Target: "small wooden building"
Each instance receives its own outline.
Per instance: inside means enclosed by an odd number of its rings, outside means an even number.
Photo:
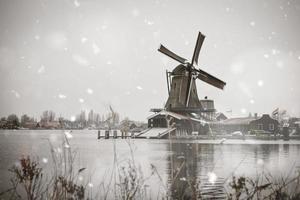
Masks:
[[[267,114],[263,114],[259,119],[254,120],[250,122],[250,130],[256,130],[268,132],[274,134],[279,132],[279,127],[278,129],[279,122],[276,120],[272,118]]]
[[[279,132],[279,130],[278,125],[279,125],[278,121],[272,118],[267,114],[264,114],[260,117],[256,117],[258,116],[252,117],[234,118],[230,118],[219,122],[213,123],[212,129],[217,132],[221,132],[232,133],[236,131],[239,131],[245,134],[258,132],[259,133],[269,133],[274,134]]]
[[[190,117],[176,113],[164,110],[161,111],[157,113],[156,113],[148,118],[148,128],[151,129],[157,128],[160,129],[164,128],[166,129],[164,132],[167,133],[169,132],[167,130],[172,130],[172,134],[174,134],[177,136],[182,136],[195,134],[200,135],[204,134],[208,134],[209,128],[203,120],[198,119],[191,117]],[[162,132],[162,130],[159,131]]]

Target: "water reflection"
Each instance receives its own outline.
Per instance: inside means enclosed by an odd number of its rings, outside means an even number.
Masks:
[[[225,190],[224,185],[230,181],[233,176],[247,176],[255,178],[264,172],[272,174],[276,178],[286,176],[291,170],[295,170],[300,164],[295,152],[299,152],[299,147],[291,148],[295,146],[288,144],[265,144],[249,145],[245,144],[239,145],[224,145],[214,144],[184,143],[177,141],[170,141],[166,144],[170,153],[168,157],[167,170],[167,178],[169,186],[169,192],[172,197],[182,199],[193,197],[199,193],[203,196],[216,199],[225,197]]]
[[[263,171],[279,177],[289,174],[293,167],[296,169],[300,164],[299,156],[300,152],[300,141],[288,141],[287,143],[279,140],[275,141],[227,140],[224,144],[220,144],[218,140],[146,140],[141,139],[131,140],[131,145],[132,149],[128,146],[129,141],[120,139],[114,140],[97,140],[97,132],[85,131],[73,131],[73,136],[70,140],[72,148],[77,150],[77,157],[76,168],[86,167],[93,176],[92,182],[95,186],[102,181],[104,176],[112,166],[114,149],[113,144],[115,141],[118,157],[121,160],[131,157],[131,149],[134,153],[134,158],[136,163],[141,166],[142,170],[146,177],[151,173],[150,166],[152,164],[157,168],[158,172],[162,178],[163,183],[168,185],[167,189],[170,195],[183,198],[196,194],[198,188],[203,196],[210,196],[212,190],[217,191],[215,194],[221,197],[223,183],[227,183],[233,175],[240,176],[254,177],[259,173]],[[51,159],[49,145],[49,141],[59,146],[62,142],[63,131],[22,131],[7,132],[0,132],[0,188],[7,189],[9,183],[10,175],[7,169],[12,166],[21,155],[32,155],[39,158],[43,167],[51,166]],[[154,178],[148,183],[151,189],[150,193],[156,196],[158,192],[154,188],[159,187],[158,180]],[[48,158],[47,162],[42,158]]]
[[[207,197],[216,199],[225,197],[225,193],[223,185],[225,179],[221,177],[218,177],[214,170],[218,161],[215,158],[215,145],[211,144],[185,143],[170,142],[168,145],[169,151],[172,151],[168,159],[168,181],[170,190],[169,192],[173,198],[183,199],[187,199],[191,198],[196,199],[200,193],[202,197]]]

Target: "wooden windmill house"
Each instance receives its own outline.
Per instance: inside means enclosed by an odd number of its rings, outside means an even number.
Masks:
[[[199,32],[193,55],[191,62],[184,58],[177,55],[162,45],[160,45],[158,51],[181,63],[171,72],[166,72],[168,92],[169,96],[164,109],[151,109],[155,114],[148,118],[148,125],[149,129],[142,134],[146,137],[159,137],[157,138],[165,137],[171,133],[178,135],[201,134],[206,134],[207,132],[206,121],[210,121],[213,120],[215,112],[214,101],[206,98],[202,100],[199,100],[196,85],[196,80],[199,79],[211,85],[220,89],[223,89],[226,84],[225,82],[198,68],[198,61],[199,55],[205,36],[200,32]]]

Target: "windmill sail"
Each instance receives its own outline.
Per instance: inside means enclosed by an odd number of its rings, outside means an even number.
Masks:
[[[164,54],[174,59],[183,64],[184,64],[188,61],[186,59],[179,56],[174,53],[162,45],[161,44],[158,50],[159,51]]]
[[[219,79],[211,75],[204,71],[199,69],[200,70],[197,70],[199,73],[197,77],[198,78],[203,81],[220,89],[224,89],[224,87],[226,84],[226,83]]]
[[[192,61],[192,66],[195,62],[196,65],[198,65],[198,61],[199,55],[203,42],[205,38],[205,34],[204,36],[201,32],[199,32],[197,40],[195,47],[193,56]]]

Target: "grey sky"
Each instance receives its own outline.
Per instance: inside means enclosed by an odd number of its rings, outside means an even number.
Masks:
[[[65,117],[69,118],[84,109],[92,109],[101,113],[109,111],[107,105],[111,104],[122,115],[138,120],[144,120],[149,114],[149,109],[153,107],[162,107],[167,98],[165,70],[171,70],[178,64],[156,50],[161,43],[182,57],[191,58],[198,31],[206,35],[199,59],[199,66],[204,70],[227,82],[226,90],[222,91],[197,80],[199,97],[207,96],[215,100],[216,108],[220,111],[232,110],[234,115],[245,115],[249,112],[269,113],[277,107],[288,110],[292,115],[300,115],[300,90],[299,86],[300,68],[300,1],[270,0],[255,0],[249,1],[233,0],[213,1],[209,0],[185,1],[158,0],[154,1],[126,0],[119,1],[87,0],[41,0],[37,1],[21,0],[0,0],[0,115],[27,113],[38,117],[43,110],[51,109]]]

